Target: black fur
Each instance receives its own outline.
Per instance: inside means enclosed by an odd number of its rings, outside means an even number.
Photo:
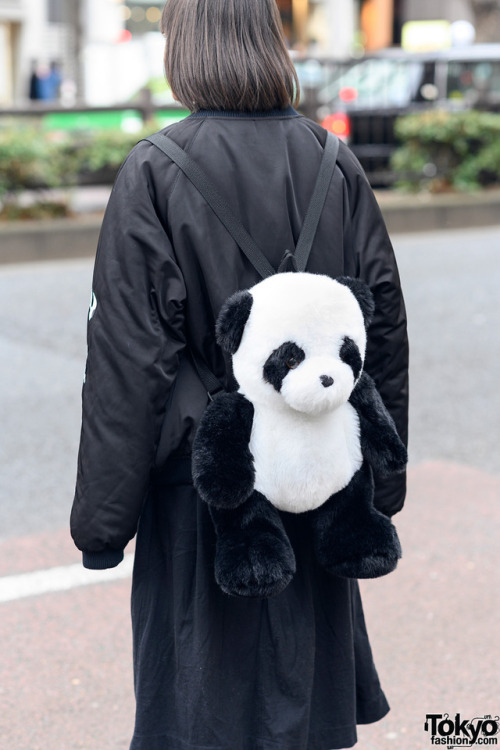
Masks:
[[[253,297],[249,291],[245,290],[236,292],[223,305],[218,316],[216,324],[216,339],[218,344],[226,351],[232,355],[236,352],[240,344],[244,329],[250,314],[253,302]]]
[[[341,347],[339,355],[341,360],[350,366],[353,372],[354,379],[357,380],[362,369],[363,363],[359,349],[355,342],[350,337],[346,336]]]
[[[407,462],[407,451],[398,434],[393,420],[386,408],[371,377],[364,371],[359,381],[350,396],[349,401],[357,411],[360,423],[361,445],[362,454],[371,466],[376,476],[384,477],[390,474],[404,470]]]
[[[334,280],[348,287],[356,298],[363,314],[365,328],[367,329],[371,321],[375,308],[373,295],[367,284],[362,280],[344,276],[345,277],[338,277]]]
[[[365,461],[346,488],[333,495],[330,499],[311,514],[314,531],[315,552],[320,565],[332,574],[350,578],[373,578],[385,575],[394,570],[401,555],[401,548],[395,527],[389,519],[373,507],[373,495],[374,489],[371,469]]]
[[[302,362],[305,358],[305,353],[298,345],[293,342],[285,342],[272,352],[264,365],[263,370],[264,380],[272,385],[276,391],[280,392],[283,381],[289,371]],[[293,367],[289,366],[293,361]]]
[[[255,491],[249,499],[239,507],[233,510],[222,510],[211,507],[210,512],[216,530],[217,538],[215,565],[215,578],[222,590],[228,594],[251,597],[266,597],[279,594],[288,584],[294,575],[296,567],[294,554],[278,512],[262,494]]]
[[[193,444],[192,461],[193,482],[201,497],[211,506],[222,508],[235,508],[249,498],[254,488],[255,474],[252,455],[249,449],[249,444],[255,407],[240,393],[223,393],[210,403],[203,415]]]

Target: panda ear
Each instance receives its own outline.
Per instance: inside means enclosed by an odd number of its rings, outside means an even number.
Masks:
[[[226,351],[232,355],[236,352],[240,344],[244,329],[249,317],[253,302],[253,297],[249,291],[239,291],[232,295],[223,305],[217,319],[216,326],[216,339],[218,344]]]
[[[355,297],[361,309],[364,318],[365,328],[368,328],[372,318],[375,309],[375,305],[373,295],[368,285],[362,280],[345,276],[336,278],[337,282],[346,286],[347,286]]]

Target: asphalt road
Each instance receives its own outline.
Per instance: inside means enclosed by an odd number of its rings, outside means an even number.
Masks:
[[[396,520],[406,554],[397,572],[383,580],[363,584],[365,607],[377,664],[393,710],[385,720],[374,727],[360,727],[359,750],[424,750],[432,745],[423,728],[426,713],[462,711],[463,717],[500,713],[500,683],[498,665],[500,486],[500,429],[498,295],[500,284],[500,228],[395,236],[394,240],[408,311],[411,348],[411,410],[409,496],[406,509]],[[78,563],[79,557],[69,539],[67,527],[75,476],[80,414],[80,395],[85,359],[85,326],[93,266],[88,260],[0,267],[0,296],[3,312],[0,321],[0,588],[5,576]],[[0,604],[0,641],[4,647],[0,672],[0,750],[127,750],[133,719],[133,705],[128,612],[129,580],[125,580],[78,587]]]

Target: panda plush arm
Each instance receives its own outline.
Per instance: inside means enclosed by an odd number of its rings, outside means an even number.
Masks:
[[[363,372],[349,399],[351,405],[355,408],[359,418],[362,454],[372,468],[376,476],[383,477],[404,470],[407,462],[407,451],[398,434],[393,420],[386,408],[372,378],[367,373]]]
[[[241,393],[232,392],[219,394],[208,406],[201,420],[193,446],[192,467],[193,483],[203,500],[213,507],[225,509],[236,508],[248,499],[254,489],[255,477],[253,458],[249,448],[250,437],[253,423],[254,407]]]

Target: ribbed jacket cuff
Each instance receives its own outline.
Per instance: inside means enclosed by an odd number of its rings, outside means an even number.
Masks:
[[[115,567],[123,560],[124,556],[123,550],[113,550],[109,549],[98,552],[89,552],[83,551],[83,566],[88,569],[98,570],[102,570]]]

